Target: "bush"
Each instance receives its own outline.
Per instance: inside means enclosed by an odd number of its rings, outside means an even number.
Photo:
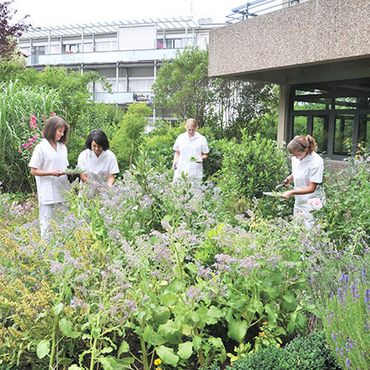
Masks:
[[[295,338],[284,348],[283,355],[280,360],[279,369],[295,369],[299,370],[328,369],[340,369],[340,367],[336,364],[335,359],[330,350],[325,340],[325,335],[321,332],[316,332],[304,337]]]
[[[316,332],[307,336],[295,338],[283,349],[272,346],[263,349],[257,352],[254,352],[244,359],[237,361],[232,368],[228,367],[227,370],[281,370],[285,369],[296,370],[319,370],[340,369],[335,360],[325,340],[324,334],[320,332]]]
[[[239,144],[233,141],[224,146],[224,155],[221,170],[218,176],[218,184],[230,204],[239,203],[244,200],[246,209],[251,207],[254,198],[261,198],[260,207],[264,215],[282,213],[286,215],[288,202],[283,202],[279,199],[268,199],[263,196],[263,192],[274,190],[276,185],[280,183],[285,178],[288,173],[288,167],[285,153],[277,147],[276,142],[263,138],[259,134],[254,137],[244,136],[242,142]]]
[[[151,109],[144,103],[136,103],[129,106],[127,111],[119,125],[119,127],[112,140],[111,147],[117,158],[119,166],[121,171],[130,167],[139,150],[140,145],[143,139],[144,130],[148,123],[147,117],[149,117],[151,113]]]
[[[227,370],[269,370],[278,369],[276,367],[280,360],[282,355],[282,350],[273,346],[269,346],[271,347],[264,348],[257,352],[254,352],[244,359],[237,361],[232,368],[228,366]]]
[[[331,173],[325,188],[326,196],[326,203],[320,212],[321,221],[332,240],[334,240],[343,248],[347,245],[352,245],[354,250],[358,247],[362,250],[362,246],[368,244],[369,240],[370,219],[368,213],[368,208],[370,189],[369,163],[365,160],[356,163],[352,160],[348,167],[343,171]]]

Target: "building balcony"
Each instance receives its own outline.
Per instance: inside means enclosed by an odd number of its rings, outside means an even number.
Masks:
[[[169,59],[175,58],[177,51],[183,51],[183,49],[152,49],[150,50],[139,50],[117,51],[106,51],[82,53],[56,54],[42,55],[32,55],[27,58],[27,66],[33,66],[31,67],[47,65],[60,66],[84,65],[107,64],[114,64],[118,62],[127,63],[132,63],[144,61],[149,61]]]

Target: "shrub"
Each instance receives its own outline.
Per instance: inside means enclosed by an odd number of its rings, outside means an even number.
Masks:
[[[325,335],[321,331],[316,333],[313,333],[307,336],[295,338],[284,348],[283,355],[280,360],[279,369],[295,369],[299,370],[326,369],[341,369],[336,364],[335,359],[330,349],[325,340]]]
[[[144,103],[136,103],[131,105],[130,105],[127,111],[119,125],[119,127],[111,142],[111,148],[117,158],[121,172],[122,170],[129,168],[137,154],[144,135],[144,130],[148,122],[147,117],[149,117],[151,113],[151,109]]]
[[[325,340],[324,334],[320,332],[316,332],[306,336],[293,339],[286,347],[282,349],[272,346],[263,349],[257,352],[253,352],[245,358],[236,362],[232,368],[227,367],[226,370],[281,370],[285,369],[296,370],[319,370],[340,369],[336,363],[334,358]]]
[[[368,212],[368,208],[370,189],[369,163],[365,160],[356,162],[352,160],[347,168],[343,171],[331,173],[325,188],[326,196],[326,204],[319,213],[321,217],[321,222],[332,239],[343,248],[347,245],[352,245],[353,249],[360,248],[359,253],[363,249],[363,245],[368,244],[369,240],[370,218]]]
[[[236,362],[233,367],[227,367],[227,370],[233,370],[231,369],[240,370],[270,370],[277,369],[280,360],[282,355],[282,350],[274,346],[269,346],[271,347],[264,348],[257,352],[253,352],[245,358]]]
[[[260,204],[260,209],[267,213],[273,214],[276,207],[280,204],[280,200],[274,200],[263,197],[263,192],[273,190],[286,176],[288,172],[287,160],[283,151],[277,147],[276,142],[263,138],[259,134],[254,137],[244,136],[242,142],[238,144],[232,141],[224,146],[224,155],[221,170],[218,176],[218,184],[225,195],[226,199],[232,204],[243,198],[246,203],[245,208],[251,207],[253,198],[261,198]],[[289,203],[284,203],[285,206]]]

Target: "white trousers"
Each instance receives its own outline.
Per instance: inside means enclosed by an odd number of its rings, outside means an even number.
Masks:
[[[57,203],[53,204],[39,204],[39,216],[40,228],[41,238],[46,240],[50,238],[51,224],[52,221],[55,214],[56,210],[61,208],[63,204],[64,203]]]

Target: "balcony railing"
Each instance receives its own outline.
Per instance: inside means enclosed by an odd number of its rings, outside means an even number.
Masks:
[[[259,15],[267,13],[284,8],[290,6],[296,5],[304,2],[309,0],[255,0],[246,3],[236,8],[232,9],[232,14],[227,16],[227,23],[235,23],[246,19],[255,17]]]
[[[172,59],[175,57],[178,50],[182,51],[184,49],[153,49],[149,50],[140,50],[96,52],[80,53],[57,54],[41,55],[32,55],[27,58],[27,66],[44,65],[61,65],[92,64],[126,62],[130,63],[131,62],[157,60]]]
[[[95,92],[93,93],[92,94],[92,99],[96,102],[100,103],[115,104],[125,104],[134,102],[134,93],[130,92],[117,92],[113,93],[105,92]]]

